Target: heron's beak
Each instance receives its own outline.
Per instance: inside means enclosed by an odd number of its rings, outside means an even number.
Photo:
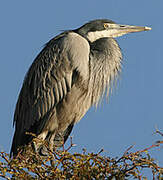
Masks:
[[[110,37],[117,37],[121,36],[125,34],[136,32],[147,31],[151,30],[153,28],[148,27],[144,26],[146,27],[136,26],[127,25],[113,24],[107,24],[108,26],[108,32],[110,32]]]

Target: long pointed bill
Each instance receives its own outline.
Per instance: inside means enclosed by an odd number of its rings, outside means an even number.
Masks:
[[[146,27],[136,26],[125,25],[115,24],[108,24],[108,28],[107,30],[109,33],[111,38],[112,37],[117,37],[121,36],[125,34],[136,32],[147,31],[151,30],[153,28],[148,27],[144,26]]]
[[[87,34],[87,38],[92,42],[93,42],[98,39],[100,38],[107,37],[118,37],[126,34],[135,32],[146,31],[151,30],[151,28],[149,27],[134,26],[126,25],[114,24],[108,23],[106,23],[104,24],[105,30],[100,31],[90,32]]]

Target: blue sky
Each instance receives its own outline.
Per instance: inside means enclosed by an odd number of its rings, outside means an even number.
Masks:
[[[117,87],[113,89],[113,92],[108,101],[104,100],[98,109],[91,108],[85,116],[75,127],[72,132],[73,138],[73,142],[78,145],[73,151],[80,151],[83,147],[90,151],[96,152],[102,148],[106,150],[108,155],[118,156],[124,152],[130,145],[135,144],[135,150],[148,146],[160,139],[158,135],[153,135],[156,125],[163,133],[163,94],[163,85],[162,81],[163,73],[162,69],[163,65],[163,61],[161,57],[162,45],[162,36],[161,32],[163,28],[162,14],[163,0],[154,1],[144,0],[130,1],[132,0],[105,0],[101,1],[93,0],[88,1],[86,0],[78,1],[74,0],[64,1],[57,1],[51,0],[47,1],[35,0],[27,0],[29,1],[18,0],[12,1],[6,0],[0,2],[0,47],[1,51],[0,56],[0,113],[1,117],[0,136],[0,146],[1,150],[9,151],[14,130],[12,126],[13,117],[15,106],[24,77],[30,65],[45,43],[60,32],[60,30],[75,29],[90,20],[98,18],[107,18],[116,21],[117,23],[152,27],[152,31],[130,34],[117,39],[123,53],[123,69]],[[154,157],[163,165],[163,148],[155,152],[152,151]]]

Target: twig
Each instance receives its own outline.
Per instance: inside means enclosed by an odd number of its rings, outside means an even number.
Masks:
[[[70,146],[65,150],[66,152],[70,150],[72,147],[76,146],[76,144],[73,144],[72,139],[72,135],[70,138]]]
[[[124,153],[123,156],[125,156],[129,151],[130,150],[135,146],[135,145],[136,144],[132,145],[128,148],[127,149]]]
[[[143,152],[147,151],[155,147],[159,147],[161,143],[162,145],[163,143],[163,141],[159,141],[159,143],[155,144],[152,145],[142,150],[137,151],[134,153],[131,154],[139,154]]]
[[[5,176],[6,175],[0,174],[0,177],[2,177],[8,180],[10,180],[10,178]]]
[[[96,154],[98,155],[102,153],[103,151],[104,153],[104,149],[103,148]]]
[[[156,133],[161,135],[162,137],[163,135],[163,133],[161,132],[157,129],[156,128]]]

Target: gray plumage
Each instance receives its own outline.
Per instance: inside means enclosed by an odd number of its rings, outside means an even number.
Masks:
[[[58,143],[61,139],[65,142],[69,135],[75,123],[81,120],[84,115],[92,105],[97,105],[107,88],[109,90],[111,83],[117,76],[121,69],[121,62],[122,56],[121,51],[115,39],[113,39],[115,33],[107,34],[106,31],[112,30],[111,25],[115,28],[120,26],[109,20],[104,19],[92,21],[75,30],[63,32],[48,42],[32,64],[24,80],[22,88],[20,92],[16,107],[14,116],[15,132],[11,149],[11,155],[15,155],[18,153],[17,149],[31,142],[33,138],[31,135],[27,135],[26,132],[31,132],[35,134],[40,138],[48,141],[51,148]],[[119,31],[121,33],[118,36],[128,33],[128,31],[124,32],[124,26],[123,28],[123,32]],[[41,145],[35,146],[40,150]],[[142,30],[147,30],[146,27]],[[136,31],[143,31],[140,29]],[[137,32],[132,30],[131,32]]]

